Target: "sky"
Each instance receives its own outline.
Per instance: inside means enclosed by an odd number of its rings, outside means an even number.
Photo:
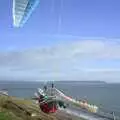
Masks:
[[[3,80],[67,80],[99,80],[109,82],[120,82],[120,21],[120,1],[118,0],[54,0],[40,0],[40,3],[23,28],[13,28],[12,9],[12,0],[0,0],[0,79]]]

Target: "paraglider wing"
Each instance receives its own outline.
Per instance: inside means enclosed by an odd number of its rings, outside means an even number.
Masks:
[[[39,4],[40,0],[13,0],[13,23],[14,27],[22,27],[27,21],[30,17],[32,13],[37,6]]]

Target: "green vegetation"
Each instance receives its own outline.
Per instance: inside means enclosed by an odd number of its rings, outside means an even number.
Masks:
[[[18,98],[7,96],[1,96],[0,94],[0,120],[82,120],[84,119],[77,118],[72,116],[65,113],[58,112],[54,114],[49,114],[49,115],[42,112],[36,104],[34,104],[32,100],[26,100]]]
[[[4,112],[0,112],[0,120],[12,120],[11,116],[10,116]]]

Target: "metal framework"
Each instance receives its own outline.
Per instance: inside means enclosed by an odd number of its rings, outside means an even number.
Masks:
[[[22,27],[27,21],[30,17],[32,13],[37,6],[39,4],[40,0],[13,0],[13,23],[14,27]]]

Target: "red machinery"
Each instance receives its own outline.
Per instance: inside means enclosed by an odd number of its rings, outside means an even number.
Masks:
[[[56,99],[56,96],[55,96],[53,91],[54,87],[53,83],[52,86],[53,87],[49,90],[47,90],[51,93],[49,94],[46,93],[47,88],[48,87],[44,86],[44,92],[43,90],[39,88],[37,93],[35,93],[35,95],[36,97],[32,99],[37,100],[37,104],[38,103],[40,108],[43,112],[48,114],[49,113],[54,113],[58,110],[59,106],[61,109],[61,107],[66,108],[66,106],[64,102],[58,99]]]
[[[49,103],[45,103],[41,105],[40,106],[41,110],[46,113],[55,113],[58,109],[56,104]]]

